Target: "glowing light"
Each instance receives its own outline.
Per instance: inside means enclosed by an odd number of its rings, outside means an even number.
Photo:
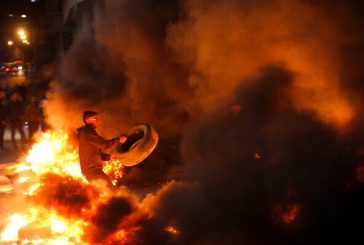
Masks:
[[[25,34],[24,34],[19,37],[23,40],[25,40],[27,38]]]
[[[22,42],[26,44],[27,42],[28,44],[28,40],[23,40]]]
[[[8,43],[9,46],[12,46],[13,45],[13,41],[9,40]]]
[[[18,31],[19,36],[20,35],[24,35],[25,33],[25,31],[21,29],[21,30]]]
[[[27,18],[27,15],[23,14],[22,13],[21,18]]]

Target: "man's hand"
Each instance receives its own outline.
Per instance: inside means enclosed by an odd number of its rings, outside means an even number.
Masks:
[[[127,137],[125,136],[120,136],[119,139],[120,144],[121,143],[125,143],[127,139]]]

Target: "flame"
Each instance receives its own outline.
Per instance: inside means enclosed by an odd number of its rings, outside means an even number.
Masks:
[[[23,183],[27,181],[27,180],[31,178],[29,177],[23,177],[18,180],[19,183]]]
[[[80,170],[78,161],[78,157],[77,148],[71,144],[69,144],[69,135],[65,129],[59,129],[59,130],[42,134],[41,142],[33,145],[26,160],[27,163],[31,164],[31,168],[37,175],[41,175],[45,173],[50,172],[55,173],[61,175],[70,175],[74,178],[79,179],[84,179]]]
[[[18,230],[22,227],[30,222],[31,221],[28,221],[26,216],[22,216],[19,214],[15,214],[10,217],[10,219],[11,223],[7,226],[1,236],[2,241],[17,241],[18,237]]]
[[[13,172],[25,174],[32,171],[34,176],[22,176],[17,182],[30,185],[23,193],[31,198],[31,207],[25,209],[20,213],[13,214],[1,234],[2,241],[15,242],[19,244],[63,244],[90,244],[85,237],[85,232],[92,224],[93,217],[97,216],[98,206],[106,204],[110,196],[104,193],[98,193],[88,185],[80,170],[77,147],[71,143],[67,129],[45,132],[32,147],[29,151],[25,161]],[[126,227],[118,227],[117,231],[105,238],[105,242],[125,244],[140,227],[133,226],[132,222],[124,222]],[[123,176],[123,169],[118,159],[112,159],[105,164],[104,171],[110,175],[114,184]],[[23,231],[20,238],[19,231]],[[32,232],[32,228],[37,231]]]

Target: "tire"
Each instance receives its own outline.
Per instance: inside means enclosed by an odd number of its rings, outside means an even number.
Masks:
[[[128,138],[126,142],[122,144],[120,143],[112,148],[108,149],[106,153],[112,155],[120,161],[125,166],[134,166],[145,160],[152,152],[155,148],[158,142],[159,137],[157,133],[153,127],[148,124],[139,124],[130,129],[125,135]]]

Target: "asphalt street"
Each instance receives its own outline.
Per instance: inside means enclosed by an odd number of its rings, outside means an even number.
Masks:
[[[19,71],[21,72],[19,72],[15,74],[6,74],[0,73],[0,86],[1,88],[5,88],[7,84],[11,87],[16,87],[14,86],[19,85],[26,82],[27,81],[25,77],[23,72]]]

